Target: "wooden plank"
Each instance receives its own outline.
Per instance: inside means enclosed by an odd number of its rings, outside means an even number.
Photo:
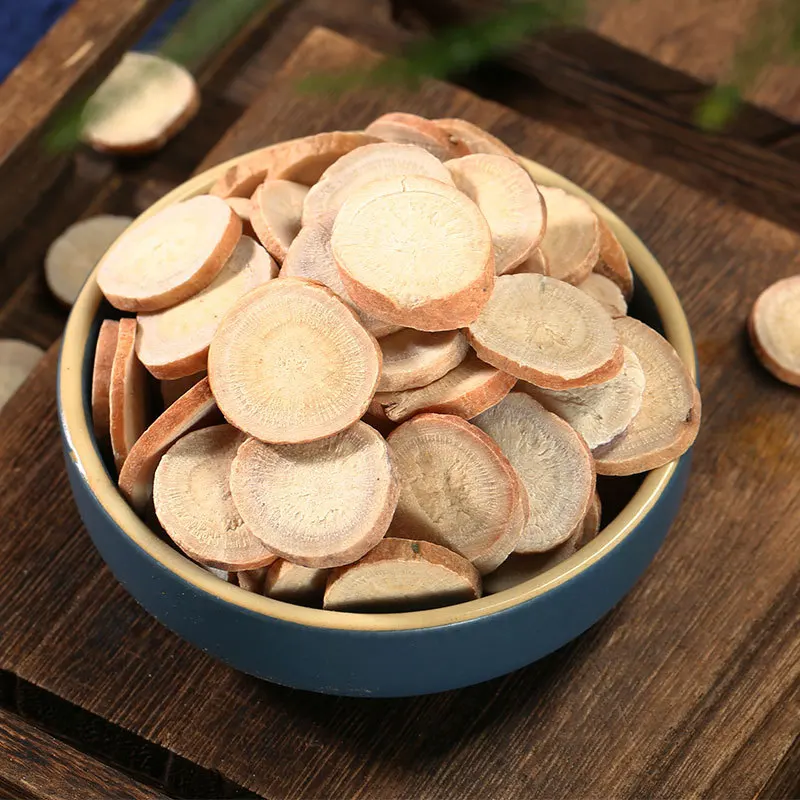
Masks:
[[[0,667],[268,797],[452,798],[704,796],[752,797],[762,790],[790,785],[797,719],[800,514],[800,444],[795,393],[771,379],[750,355],[742,331],[749,306],[766,283],[800,270],[800,236],[549,127],[440,84],[427,85],[415,96],[373,92],[323,102],[294,92],[298,75],[368,61],[375,56],[333,34],[317,30],[304,42],[270,87],[209,158],[210,163],[257,144],[328,128],[358,126],[390,108],[469,118],[595,193],[633,226],[664,264],[684,301],[697,338],[704,392],[704,424],[696,450],[694,474],[680,517],[647,575],[606,619],[569,646],[527,669],[482,685],[431,697],[391,701],[351,700],[310,695],[256,681],[214,662],[158,625],[115,583],[90,545],[70,502],[57,439],[52,388],[56,353],[52,352],[0,417],[0,478],[7,489],[0,498],[0,560],[8,567],[0,591],[0,617],[6,621]],[[29,564],[57,564],[30,580]]]

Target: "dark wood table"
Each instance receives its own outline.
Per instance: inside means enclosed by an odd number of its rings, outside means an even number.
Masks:
[[[0,298],[0,337],[19,336],[52,347],[28,381],[0,414],[0,561],[4,566],[0,602],[0,797],[233,797],[254,794],[269,798],[623,798],[655,797],[786,798],[800,793],[800,434],[797,393],[771,379],[750,355],[742,329],[750,304],[766,283],[800,270],[800,234],[721,197],[702,192],[550,125],[443,83],[428,83],[416,94],[382,90],[330,99],[298,94],[294,85],[301,75],[373,62],[379,56],[350,39],[309,25],[324,4],[288,7],[263,51],[245,41],[209,74],[203,112],[187,131],[156,156],[120,165],[82,152],[37,203],[37,211],[9,240],[3,254],[17,281]],[[494,132],[521,153],[563,173],[598,196],[633,226],[666,268],[685,304],[696,337],[703,386],[704,419],[687,499],[663,549],[638,585],[601,623],[553,655],[511,675],[467,689],[410,700],[360,700],[319,696],[269,685],[231,670],[199,652],[154,621],[117,584],[94,550],[71,502],[58,439],[54,393],[58,335],[65,315],[43,290],[39,261],[48,241],[72,218],[104,210],[132,214],[191,172],[262,144],[326,129],[356,127],[395,107],[436,116],[464,116]],[[406,37],[364,3],[347,30],[365,41],[390,46]]]

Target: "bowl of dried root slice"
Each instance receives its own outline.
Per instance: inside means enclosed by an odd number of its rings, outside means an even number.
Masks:
[[[196,646],[245,672],[284,685],[342,695],[403,696],[467,686],[525,666],[584,632],[625,595],[653,557],[673,521],[684,490],[701,413],[692,340],[681,305],[664,272],[634,233],[607,208],[557,173],[517,155],[496,138],[463,120],[432,120],[394,112],[360,131],[322,133],[251,152],[189,180],[143,214],[111,245],[75,303],[63,340],[58,390],[67,468],[78,507],[96,546],[116,576],[148,611]]]

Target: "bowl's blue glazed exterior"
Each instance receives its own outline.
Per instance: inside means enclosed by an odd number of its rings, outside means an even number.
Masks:
[[[527,665],[569,642],[608,612],[632,587],[659,548],[677,512],[689,475],[690,455],[648,474],[632,500],[595,540],[557,567],[512,589],[478,600],[443,609],[401,614],[352,614],[301,608],[248,593],[213,576],[172,549],[144,526],[122,500],[103,464],[89,429],[88,386],[101,297],[91,279],[75,306],[65,335],[59,370],[59,411],[69,480],[83,520],[96,546],[116,577],[139,602],[163,624],[208,653],[247,673],[284,685],[332,694],[385,697],[437,692],[483,681]],[[637,315],[664,331],[694,374],[697,370],[687,322],[666,276],[638,239],[605,207],[591,200],[622,240],[637,272]],[[205,190],[230,162],[190,181],[160,202],[158,208]],[[538,181],[578,191],[570,182],[531,162],[527,166]]]

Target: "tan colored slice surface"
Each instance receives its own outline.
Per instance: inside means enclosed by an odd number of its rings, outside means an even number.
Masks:
[[[209,346],[223,317],[248,292],[278,275],[277,265],[265,250],[250,237],[242,237],[232,254],[211,284],[188,300],[163,311],[138,316],[139,334],[137,342],[137,353],[141,361],[155,377],[168,380],[189,376],[206,369]]]
[[[623,436],[595,453],[595,461],[598,474],[615,475],[627,475],[647,471],[666,464],[682,455],[693,443],[699,429],[701,414],[701,402],[700,395],[687,370],[670,344],[661,336],[642,322],[628,316],[614,321],[622,342],[637,355],[645,376],[645,387],[640,410],[627,428]]]
[[[766,368],[780,380],[791,385],[800,386],[800,274],[777,282],[765,290],[759,297],[753,307],[749,320],[750,337],[757,355]]]
[[[220,324],[209,351],[208,369],[211,386],[221,411],[229,422],[258,439],[276,443],[298,443],[333,435],[360,419],[370,403],[381,372],[381,352],[376,340],[361,325],[351,310],[332,292],[320,284],[296,278],[287,278],[269,282],[253,290],[236,304]]]
[[[252,227],[251,220],[251,216],[252,206],[250,198],[238,197],[229,197],[224,200],[237,215],[241,219],[243,235],[249,236],[255,238],[256,234]]]
[[[275,557],[246,527],[232,502],[229,481],[230,470],[238,449],[246,437],[230,425],[219,425],[186,434],[170,447],[156,469],[153,490],[154,505],[159,521],[174,543],[196,561],[217,568],[237,571],[254,569],[273,562]]]
[[[266,249],[281,265],[290,246],[300,230],[303,201],[309,190],[305,185],[285,180],[268,180],[263,182],[253,195],[251,210],[251,222],[258,237]]]
[[[110,433],[110,393],[112,369],[117,348],[118,332],[118,321],[104,320],[101,324],[98,335],[93,368],[91,398],[93,424],[95,435],[100,445],[107,445]],[[33,364],[34,353],[29,359]]]
[[[383,358],[383,368],[377,391],[382,392],[400,391],[425,386],[442,377],[461,363],[467,355],[469,348],[466,338],[461,331],[447,331],[432,333],[406,329],[385,337],[380,342]]]
[[[166,208],[122,235],[101,260],[97,275],[98,285],[108,300],[117,308],[130,311],[157,311],[186,300],[209,285],[219,273],[239,241],[242,228],[241,220],[224,201],[215,197],[201,195]]]
[[[229,573],[229,575],[234,575],[236,585],[248,592],[259,594],[264,594],[267,571],[270,568],[266,566],[260,568]],[[272,564],[279,560],[275,556]]]
[[[175,401],[181,397],[190,389],[204,378],[207,377],[207,372],[203,371],[186,377],[170,380],[160,380],[160,388],[163,405],[165,409],[172,405]]]
[[[495,441],[515,469],[528,493],[530,504],[530,517],[515,551],[525,553],[548,551],[566,541],[587,514],[595,489],[595,474],[591,453],[582,438],[565,422],[545,409],[530,396],[522,392],[512,392],[502,402],[477,417],[473,422]]]
[[[269,445],[251,438],[240,447],[231,472],[231,490],[236,507],[249,528],[274,553],[301,566],[324,568],[351,563],[375,546],[386,532],[397,504],[399,489],[388,446],[378,432],[362,422],[357,422],[340,433],[324,440],[298,445]]]
[[[44,354],[41,348],[23,341],[10,339],[0,340],[0,407],[1,409],[22,384]]]
[[[527,273],[540,274],[550,276],[550,270],[546,258],[540,248],[535,248],[525,260],[511,271],[510,274],[522,274]]]
[[[602,383],[613,377],[622,368],[623,350],[611,317],[599,303],[575,287],[550,277],[534,274],[499,276],[491,299],[475,322],[469,326],[468,337],[480,358],[500,369],[545,388],[566,389]]]
[[[435,119],[434,123],[450,135],[451,139],[460,142],[462,147],[466,148],[469,154],[485,153],[504,156],[517,160],[516,153],[499,139],[490,134],[481,128],[465,120],[456,118]]]
[[[324,609],[343,611],[409,611],[440,607],[476,599],[482,595],[480,576],[470,562],[445,548],[429,542],[386,538],[357,563],[334,571],[329,578],[324,599]]]
[[[467,147],[458,139],[450,136],[448,132],[431,120],[412,114],[400,112],[392,112],[380,116],[365,128],[365,133],[378,137],[384,141],[401,144],[410,144],[423,148],[442,161],[468,154]]]
[[[287,561],[283,559],[279,559],[267,569],[264,594],[274,599],[296,604],[317,607],[321,607],[329,570],[304,567]]]
[[[594,267],[594,272],[603,276],[614,282],[620,289],[626,301],[630,301],[633,291],[633,276],[626,253],[618,240],[605,221],[598,217],[600,232],[599,258]]]
[[[348,294],[358,306],[380,318],[421,330],[452,330],[474,321],[488,300],[494,281],[494,267],[491,238],[487,223],[476,205],[455,188],[429,178],[410,176],[376,181],[348,197],[338,214],[333,228],[332,249]]]
[[[584,280],[577,287],[599,302],[608,312],[612,318],[619,318],[627,315],[627,304],[620,288],[613,281],[594,271]]]

